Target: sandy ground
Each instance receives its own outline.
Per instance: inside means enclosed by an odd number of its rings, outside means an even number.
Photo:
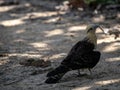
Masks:
[[[94,67],[92,71],[92,79],[87,70],[83,71],[89,75],[82,77],[77,77],[77,71],[73,71],[69,72],[61,79],[60,83],[54,84],[45,84],[44,82],[46,79],[46,73],[52,68],[54,68],[59,65],[61,61],[67,54],[73,45],[78,41],[84,38],[86,32],[85,29],[88,24],[93,23],[97,23],[103,26],[104,29],[109,27],[110,28],[117,28],[120,30],[120,12],[114,13],[116,16],[113,20],[113,18],[106,19],[106,15],[102,14],[92,15],[89,13],[81,12],[77,12],[67,13],[61,12],[61,20],[59,20],[59,16],[55,10],[54,11],[54,6],[57,5],[56,3],[47,1],[45,2],[44,0],[39,3],[35,0],[30,0],[30,2],[25,2],[28,0],[21,0],[20,5],[1,6],[0,9],[0,54],[9,54],[0,57],[0,90],[120,90],[120,38],[114,39],[114,36],[105,35],[99,30],[97,30],[98,41],[98,45],[97,50],[99,50],[102,54],[100,62]],[[25,66],[18,64],[22,61],[24,61],[29,58],[40,59],[48,60],[52,62],[50,66],[45,68],[30,66]],[[35,75],[31,74],[38,70],[39,73]]]

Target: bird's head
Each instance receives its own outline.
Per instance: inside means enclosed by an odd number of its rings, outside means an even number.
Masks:
[[[89,25],[87,28],[87,33],[95,33],[98,27],[100,29],[105,33],[105,32],[100,25],[96,24],[91,24],[93,25]]]
[[[105,31],[99,26],[101,25],[93,24],[91,26],[90,24],[87,28],[87,37],[88,41],[92,43],[96,46],[97,44],[97,37],[95,33],[98,27],[99,28],[105,33]]]

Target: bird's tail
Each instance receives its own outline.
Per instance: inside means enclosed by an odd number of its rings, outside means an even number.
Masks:
[[[44,82],[46,83],[50,83],[49,84],[53,83],[57,83],[63,76],[65,73],[69,71],[69,68],[63,65],[61,65],[55,69],[47,74],[48,79]]]

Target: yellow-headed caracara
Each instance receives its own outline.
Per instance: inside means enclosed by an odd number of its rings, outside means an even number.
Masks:
[[[85,69],[89,69],[89,70],[93,68],[98,62],[100,59],[101,53],[98,51],[94,51],[95,48],[97,44],[97,42],[96,29],[99,28],[104,32],[104,30],[98,25],[89,25],[87,28],[87,32],[86,37],[82,40],[76,43],[72,48],[66,57],[61,63],[60,66],[59,66],[53,70],[48,73],[47,75],[48,79],[44,82],[49,84],[56,83],[61,79],[63,75],[69,71],[74,70]]]

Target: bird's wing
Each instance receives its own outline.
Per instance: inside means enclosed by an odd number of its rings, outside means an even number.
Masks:
[[[67,67],[70,69],[68,70],[73,70],[85,68],[92,68],[97,64],[100,59],[100,52],[96,51],[92,51],[88,53],[84,53],[83,55],[77,56],[78,55],[74,56],[72,56],[74,57],[68,60],[67,58],[66,61],[63,61],[62,64]]]
[[[92,68],[97,64],[100,59],[101,53],[98,51],[92,51],[92,52],[84,54],[85,55],[82,55],[83,60],[84,58],[84,66],[87,67]]]
[[[93,51],[94,47],[94,44],[90,43],[86,41],[79,41],[79,42],[75,44],[68,54],[66,58],[62,61],[62,64],[69,64],[71,61],[71,63],[77,60],[81,60],[82,57],[81,56],[86,53]]]

